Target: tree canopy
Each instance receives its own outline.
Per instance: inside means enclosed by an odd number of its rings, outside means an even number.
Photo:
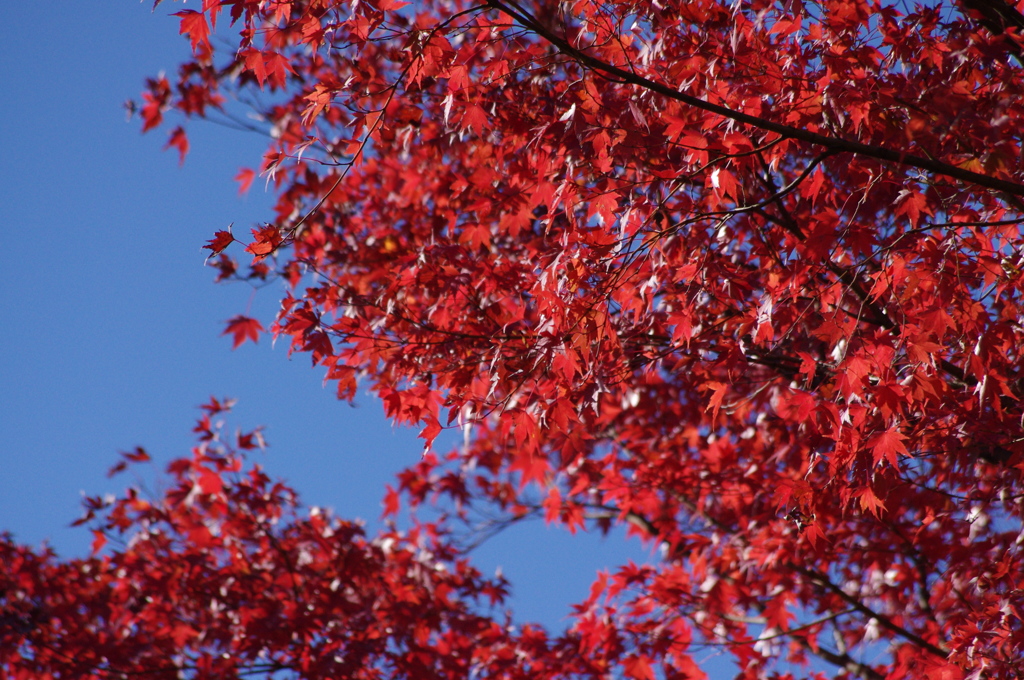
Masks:
[[[172,465],[173,491],[149,501],[132,492],[110,505],[95,501],[97,540],[123,532],[130,540],[120,549],[69,562],[4,541],[2,668],[13,677],[234,677],[290,671],[297,677],[702,678],[697,652],[711,647],[730,654],[738,677],[1021,678],[1024,653],[1024,373],[1024,232],[1024,2],[753,1],[437,0],[208,0],[175,14],[194,54],[173,77],[152,78],[137,109],[147,131],[176,116],[167,145],[188,153],[187,119],[206,119],[265,133],[263,161],[238,176],[243,191],[259,176],[276,194],[274,215],[245,234],[223,228],[206,244],[218,279],[285,283],[277,319],[232,318],[227,328],[236,346],[268,333],[311,357],[346,401],[369,389],[395,422],[420,427],[426,453],[385,494],[386,514],[407,517],[409,528],[367,538],[358,527],[316,514],[291,514],[291,492],[245,464],[207,418],[193,456]],[[625,525],[660,549],[658,560],[599,577],[567,630],[515,629],[498,615],[506,584],[479,576],[449,527],[483,509],[497,526],[539,514],[571,531]],[[436,452],[434,441],[447,428],[464,431],[464,446]]]

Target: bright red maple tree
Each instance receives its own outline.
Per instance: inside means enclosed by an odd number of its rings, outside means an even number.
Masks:
[[[110,555],[66,563],[7,543],[5,562],[19,565],[4,589],[6,669],[33,678],[74,661],[77,675],[157,674],[226,677],[290,670],[302,677],[703,677],[694,660],[707,647],[730,653],[739,677],[1024,678],[1024,372],[1024,233],[1024,2],[826,2],[395,0],[208,0],[178,14],[194,54],[174,79],[151,80],[140,110],[148,131],[169,112],[259,128],[269,140],[261,166],[239,172],[244,190],[259,173],[277,193],[276,214],[245,237],[221,230],[208,244],[220,279],[285,280],[289,290],[268,332],[310,355],[347,400],[361,387],[378,394],[393,421],[419,426],[428,449],[444,428],[464,428],[467,444],[445,455],[426,454],[384,499],[389,514],[426,505],[466,520],[481,506],[510,523],[537,514],[570,529],[626,523],[662,549],[653,566],[628,566],[599,579],[568,630],[558,637],[498,624],[475,599],[501,600],[502,584],[483,580],[462,559],[442,520],[370,540],[348,525],[295,516],[273,530],[261,524],[290,506],[257,472],[227,482],[239,459],[202,452],[172,468],[179,489],[154,505],[129,494],[96,531],[129,530],[131,543]],[[263,323],[239,315],[228,326],[236,345],[263,333]],[[172,588],[134,585],[151,566]],[[184,155],[188,137],[176,126],[169,143]],[[362,566],[337,574],[340,553]],[[215,49],[214,32],[237,43]]]

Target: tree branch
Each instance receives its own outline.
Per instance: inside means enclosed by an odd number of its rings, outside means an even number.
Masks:
[[[959,4],[966,10],[963,14],[968,21],[979,21],[993,36],[1002,37],[1004,44],[1020,63],[1024,63],[1024,49],[1014,36],[1007,34],[1007,28],[1013,28],[1017,34],[1024,32],[1024,17],[1012,6],[1001,0],[959,0]]]
[[[940,161],[886,148],[828,136],[789,126],[709,102],[603,61],[573,46],[564,38],[557,35],[520,7],[515,0],[487,0],[487,5],[512,17],[523,26],[540,36],[561,52],[584,66],[674,100],[746,125],[826,148],[834,153],[848,153],[914,168],[1024,198],[1024,184],[1000,179],[971,171]]]
[[[838,596],[852,607],[867,617],[877,620],[881,626],[917,645],[923,649],[943,659],[948,658],[948,651],[925,640],[916,634],[898,625],[886,616],[871,609],[858,599],[848,594],[832,581],[824,574],[815,570],[790,563],[791,568]]]

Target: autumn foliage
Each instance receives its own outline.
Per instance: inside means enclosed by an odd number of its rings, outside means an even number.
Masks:
[[[210,419],[225,407],[213,400],[196,429],[200,440],[191,456],[170,465],[171,484],[162,499],[146,499],[135,489],[113,502],[89,497],[85,522],[98,516],[94,554],[112,537],[119,548],[103,555],[61,563],[50,551],[39,554],[5,541],[0,544],[3,565],[4,625],[0,630],[0,665],[7,678],[101,678],[134,675],[157,678],[198,677],[222,678],[293,671],[305,677],[379,678],[465,678],[479,650],[518,643],[492,620],[474,613],[473,603],[492,604],[503,600],[504,583],[485,580],[445,544],[445,536],[429,525],[367,538],[359,526],[336,519],[315,508],[297,515],[294,491],[269,479],[257,466],[244,469],[240,452],[254,447],[255,432],[226,439]],[[148,460],[145,450],[126,454],[123,463]]]
[[[228,330],[237,345],[267,332],[312,357],[344,400],[369,389],[395,422],[420,427],[427,452],[385,497],[388,513],[440,511],[464,520],[479,506],[511,523],[536,514],[574,531],[624,524],[660,550],[650,566],[627,565],[597,580],[566,631],[511,630],[480,601],[501,603],[503,584],[484,580],[463,561],[441,522],[373,538],[326,517],[287,515],[289,493],[239,469],[239,459],[204,450],[172,469],[179,490],[153,505],[131,495],[117,502],[100,530],[128,530],[127,548],[71,563],[7,543],[4,616],[17,621],[0,662],[15,677],[40,677],[79,662],[73,674],[168,672],[181,657],[196,678],[291,670],[299,677],[701,678],[700,652],[728,652],[738,677],[1024,678],[1024,373],[1020,362],[1024,338],[1024,4],[1001,0],[945,2],[637,0],[307,1],[208,0],[177,15],[194,54],[173,79],[150,80],[140,111],[147,130],[168,115],[258,124],[268,144],[259,166],[238,173],[244,189],[260,174],[276,194],[275,214],[245,235],[221,229],[207,245],[220,280],[282,280],[288,287],[277,319],[232,318]],[[435,454],[432,443],[445,428],[465,430],[466,446]],[[187,153],[183,129],[173,129],[169,144]],[[235,101],[262,102],[255,112],[236,107]]]

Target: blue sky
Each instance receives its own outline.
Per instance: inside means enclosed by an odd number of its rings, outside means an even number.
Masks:
[[[278,287],[255,292],[242,285],[214,285],[200,246],[231,222],[242,232],[268,216],[269,199],[258,180],[249,195],[239,198],[233,178],[241,166],[257,166],[263,147],[261,138],[207,124],[190,126],[191,154],[180,168],[176,152],[162,152],[166,130],[141,136],[139,121],[125,122],[124,100],[139,97],[145,77],[174,70],[189,48],[171,14],[182,6],[168,2],[152,13],[150,0],[77,3],[40,0],[10,4],[0,28],[0,141],[0,219],[5,237],[0,252],[0,327],[4,351],[0,357],[0,529],[33,546],[46,541],[65,557],[87,553],[91,535],[67,525],[79,516],[81,496],[121,491],[132,477],[105,478],[119,451],[145,446],[159,463],[148,483],[169,459],[188,454],[197,407],[212,395],[239,399],[228,424],[247,429],[263,424],[270,448],[253,459],[297,489],[306,504],[332,507],[338,515],[377,523],[384,486],[396,471],[419,460],[421,445],[414,432],[392,428],[375,398],[362,394],[357,409],[338,402],[304,354],[288,358],[284,343],[273,349],[266,338],[232,352],[229,338],[220,336],[225,320],[244,311],[268,324],[278,301]],[[535,523],[505,532],[472,555],[485,574],[500,566],[512,583],[516,618],[560,626],[572,603],[585,598],[596,570],[648,556],[637,541],[566,533]]]

